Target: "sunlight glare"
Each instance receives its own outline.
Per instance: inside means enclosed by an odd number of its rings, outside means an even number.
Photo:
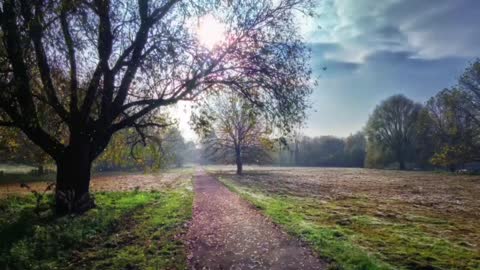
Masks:
[[[199,17],[196,33],[198,39],[201,45],[211,50],[212,49],[217,46],[224,41],[225,37],[225,24],[219,22],[212,14],[208,14],[200,18]]]

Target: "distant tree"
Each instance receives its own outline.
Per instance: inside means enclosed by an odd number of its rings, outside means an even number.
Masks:
[[[297,165],[306,166],[346,166],[346,161],[344,152],[345,144],[343,139],[332,136],[310,137],[304,136],[297,139],[296,153],[297,157],[295,161]]]
[[[300,150],[300,143],[303,137],[304,137],[301,133],[300,123],[294,130],[285,136],[281,136],[281,137],[274,140],[273,149],[271,154],[272,158],[272,163],[283,166],[291,166],[300,165],[299,159],[301,155]]]
[[[185,148],[183,152],[182,153],[183,158],[182,159],[184,163],[200,163],[200,149],[198,148],[196,143],[192,141],[186,141],[185,144]]]
[[[364,166],[368,168],[375,168],[380,169],[384,168],[390,163],[394,161],[392,154],[389,150],[382,145],[377,142],[378,141],[368,139],[366,147],[366,153]]]
[[[366,149],[366,135],[362,132],[358,132],[349,136],[345,140],[345,150],[346,165],[354,167],[363,167],[365,163]]]
[[[295,130],[290,134],[289,139],[290,144],[286,146],[290,153],[290,163],[297,164],[299,164],[300,152],[300,141],[303,136],[301,132],[301,124],[299,123]]]
[[[103,171],[104,170],[132,170],[155,171],[173,165],[180,167],[183,163],[183,157],[185,149],[185,142],[178,129],[175,125],[163,128],[150,128],[150,130],[142,132],[145,138],[139,138],[139,134],[131,129],[126,129],[116,133],[112,139],[110,144],[94,163],[95,170]]]
[[[0,121],[0,160],[6,162],[14,162],[21,163],[37,167],[37,173],[40,175],[44,173],[44,167],[47,165],[53,165],[54,161],[48,153],[44,151],[44,149],[32,142],[26,134],[19,128],[15,126],[2,126],[1,119]],[[67,141],[66,130],[64,126],[59,125],[59,122],[52,120],[51,118],[54,113],[48,105],[40,103],[36,106],[38,120],[45,129],[49,130],[50,134],[56,137],[61,141]],[[4,113],[2,117],[2,112],[0,107],[0,119],[6,118]],[[2,74],[0,70],[0,85],[3,78],[1,78]],[[39,90],[35,87],[35,92]]]
[[[423,105],[416,103],[402,95],[395,95],[383,101],[375,109],[368,121],[366,129],[366,133],[370,144],[380,146],[383,151],[390,153],[399,164],[399,168],[402,170],[406,168],[406,162],[412,159],[413,152],[415,148],[415,144],[416,126],[419,114]]]
[[[243,98],[234,94],[212,96],[204,102],[197,114],[192,114],[192,122],[198,135],[199,135],[206,154],[211,158],[224,160],[228,162],[234,160],[237,167],[237,174],[242,174],[243,170],[243,163],[246,161],[259,163],[268,157],[268,152],[272,147],[272,143],[269,137],[271,133],[265,119],[257,108]]]
[[[344,155],[345,143],[343,139],[332,136],[323,136],[318,138],[314,138],[313,142],[319,146],[316,149],[315,154],[307,158],[314,160],[316,166],[345,166],[345,157]]]
[[[472,120],[477,127],[480,128],[480,59],[477,59],[469,65],[466,69],[462,75],[459,80],[459,84],[458,89],[464,92],[468,95],[469,102],[468,103],[468,107],[463,106],[472,118]]]
[[[166,163],[175,165],[177,167],[181,167],[184,165],[186,150],[187,152],[187,145],[184,138],[181,134],[180,130],[175,127],[171,127],[164,132],[163,136],[161,136],[159,142],[159,146],[164,157]]]
[[[474,117],[471,111],[472,103],[469,95],[463,91],[454,88],[450,89],[445,89],[430,99],[427,103],[425,108],[428,113],[428,121],[425,125],[430,129],[428,131],[431,135],[431,140],[434,144],[435,153],[432,158],[432,164],[439,166],[446,167],[453,171],[459,166],[469,161],[474,161],[478,148],[475,141],[476,134],[478,130],[474,123]]]
[[[42,150],[41,148],[34,144],[18,129],[8,129],[0,126],[0,162],[13,162],[37,167],[36,173],[40,175],[44,174],[44,167],[48,164],[53,162],[49,155]]]
[[[283,166],[294,166],[298,164],[294,161],[294,154],[291,146],[292,144],[290,140],[286,138],[282,138],[284,139],[280,140],[275,144],[271,154],[272,158],[272,164]]]
[[[421,111],[419,115],[416,127],[415,153],[415,161],[417,166],[422,169],[427,169],[432,168],[431,158],[434,154],[436,149],[437,139],[433,129],[432,121],[428,107],[429,106],[425,106]]]
[[[301,135],[297,132],[292,134],[286,138],[283,144],[280,140],[275,149],[275,155],[274,164],[285,165],[308,166],[352,167],[364,167],[366,148],[366,140],[363,132],[359,132],[346,138],[342,138],[331,136],[310,137]]]
[[[306,97],[311,91],[308,50],[301,40],[294,22],[296,12],[309,12],[313,3],[308,0],[251,1],[237,0],[221,2],[215,0],[182,2],[177,0],[155,1],[141,0],[49,1],[0,0],[0,126],[19,128],[34,143],[53,158],[57,167],[56,192],[56,208],[58,215],[70,212],[83,212],[95,206],[89,193],[90,175],[92,163],[105,149],[115,133],[123,129],[133,128],[136,132],[157,125],[153,120],[160,109],[182,100],[191,100],[220,84],[240,93],[263,110],[270,113],[272,121],[280,125],[288,125],[290,119],[302,114],[306,104]],[[203,46],[192,29],[192,22],[208,13],[218,17],[225,26],[225,41],[212,49]],[[48,108],[47,121],[41,121],[41,107]],[[54,134],[59,128],[67,132],[61,137]],[[55,123],[56,129],[49,128],[44,123]]]

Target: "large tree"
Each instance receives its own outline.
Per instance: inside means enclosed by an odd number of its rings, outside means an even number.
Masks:
[[[237,174],[243,174],[243,162],[260,162],[268,157],[268,151],[272,147],[272,143],[269,137],[271,130],[264,117],[258,109],[246,100],[236,94],[213,95],[203,103],[200,110],[195,114],[192,115],[192,122],[198,135],[200,136],[204,152],[210,159],[219,160],[228,162],[234,161],[237,167]]]
[[[394,95],[383,101],[375,109],[368,121],[366,129],[367,137],[370,145],[377,145],[384,150],[385,154],[390,154],[399,164],[399,168],[402,170],[406,168],[406,163],[413,153],[415,144],[416,127],[419,114],[422,108],[420,104],[416,103],[402,95]]]
[[[434,154],[432,160],[434,165],[446,167],[454,172],[458,166],[470,161],[474,161],[478,148],[475,142],[477,131],[474,121],[474,117],[471,111],[472,104],[471,99],[467,93],[454,88],[451,89],[445,89],[430,99],[427,103],[425,108],[428,114],[428,117],[424,125],[428,130],[430,136],[430,140],[434,145]]]
[[[477,127],[480,128],[480,59],[477,59],[467,67],[462,75],[459,80],[459,84],[458,89],[466,93],[469,101],[467,106],[462,106],[471,117]]]
[[[229,1],[207,0],[191,1],[169,0],[158,1],[136,0],[58,0],[54,1],[32,0],[0,0],[0,87],[0,125],[18,128],[33,142],[52,157],[57,166],[56,195],[57,213],[82,212],[94,206],[89,190],[91,163],[102,153],[115,132],[130,127],[141,133],[142,128],[157,125],[152,120],[161,109],[180,100],[193,100],[200,94],[222,84],[239,93],[270,115],[275,123],[289,123],[288,119],[294,117],[305,107],[305,96],[311,92],[309,79],[310,71],[306,64],[308,53],[299,36],[294,22],[297,11],[307,11],[310,7],[308,0],[233,0]],[[207,12],[225,26],[224,42],[212,48],[203,47],[195,34],[195,22]],[[54,123],[57,128],[67,131],[63,136],[55,136],[55,130],[46,127],[44,123]],[[42,121],[39,111],[43,106],[49,110],[47,121]]]

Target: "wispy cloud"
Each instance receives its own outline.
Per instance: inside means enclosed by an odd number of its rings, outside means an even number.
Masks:
[[[453,84],[467,63],[480,55],[480,1],[474,0],[338,0],[324,0],[319,7],[320,18],[303,29],[312,49],[312,66],[319,76],[319,85],[313,96],[314,107],[310,114],[309,127],[307,131],[313,135],[331,134],[344,136],[361,128],[375,104],[386,97],[395,93],[401,93],[423,102],[438,91]],[[320,25],[321,29],[315,28]]]

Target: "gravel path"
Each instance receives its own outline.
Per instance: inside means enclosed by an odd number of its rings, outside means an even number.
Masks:
[[[189,261],[191,269],[327,269],[326,264],[313,255],[311,251],[297,240],[289,236],[237,195],[230,191],[213,177],[199,170],[195,177],[195,197],[193,219],[187,236],[190,250]]]

